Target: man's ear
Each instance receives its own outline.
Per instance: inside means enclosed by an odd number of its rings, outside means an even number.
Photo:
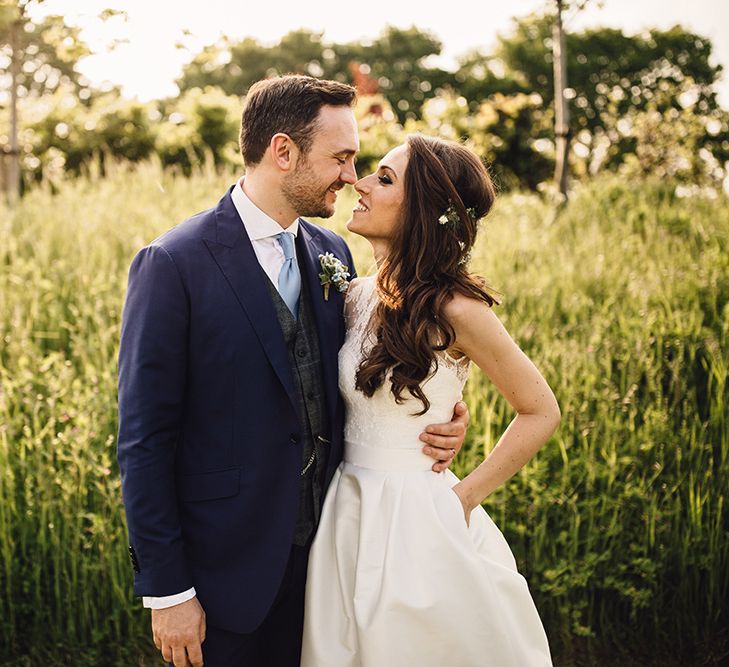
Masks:
[[[273,163],[282,171],[290,171],[294,169],[299,156],[299,149],[289,135],[282,133],[277,133],[271,139],[269,147]]]

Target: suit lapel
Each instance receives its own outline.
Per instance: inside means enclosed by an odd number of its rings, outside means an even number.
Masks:
[[[283,335],[266,281],[268,280],[258,261],[249,238],[232,201],[229,191],[220,201],[215,209],[216,223],[215,239],[205,239],[205,242],[247,316],[273,368],[285,389],[293,406],[297,405],[294,389],[292,372]]]
[[[304,274],[304,283],[309,291],[317,332],[323,369],[323,376],[327,402],[331,424],[333,422],[338,396],[338,358],[339,342],[343,325],[342,316],[342,295],[335,289],[330,290],[328,300],[324,301],[323,290],[320,284],[319,274],[321,270],[319,255],[328,251],[321,243],[322,236],[318,234],[310,223],[300,220],[297,242],[297,255],[300,259],[300,269]]]

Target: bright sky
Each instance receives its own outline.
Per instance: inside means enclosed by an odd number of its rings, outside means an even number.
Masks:
[[[324,41],[341,42],[377,38],[385,25],[415,27],[433,32],[444,44],[443,66],[448,67],[455,63],[455,58],[473,48],[491,49],[498,33],[508,31],[512,16],[522,16],[545,6],[549,0],[464,0],[441,3],[434,9],[424,0],[346,3],[329,0],[290,0],[247,3],[242,0],[207,0],[201,3],[158,0],[45,0],[36,12],[62,14],[67,22],[84,28],[82,36],[97,54],[84,60],[78,67],[94,84],[109,80],[122,86],[125,95],[149,101],[178,93],[174,80],[194,54],[223,35],[238,39],[251,35],[263,43],[275,43],[287,32],[302,27],[324,32]],[[729,108],[729,22],[729,2],[724,0],[630,0],[592,0],[585,11],[567,14],[566,28],[576,30],[589,26],[606,26],[620,28],[630,35],[650,27],[665,29],[678,23],[712,40],[714,47],[714,62],[723,64],[725,71],[719,87],[721,104]],[[94,18],[104,7],[127,11],[127,22],[115,17],[104,24]],[[111,41],[120,39],[129,41],[109,53],[105,52]],[[175,48],[181,41],[188,49]]]

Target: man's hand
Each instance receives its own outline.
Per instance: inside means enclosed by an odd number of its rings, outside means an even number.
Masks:
[[[155,645],[160,651],[165,661],[173,663],[175,667],[202,667],[203,661],[201,645],[205,641],[206,627],[205,614],[197,598],[195,597],[185,602],[165,609],[153,609],[151,613],[153,638]]]
[[[455,406],[452,420],[448,423],[427,426],[425,432],[421,433],[420,440],[428,444],[423,447],[423,452],[437,461],[432,467],[433,471],[440,472],[449,467],[453,459],[463,445],[469,420],[469,413],[466,404],[459,401]]]

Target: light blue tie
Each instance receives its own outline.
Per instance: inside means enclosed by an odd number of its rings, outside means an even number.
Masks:
[[[298,303],[301,285],[301,278],[295,252],[294,243],[294,235],[288,232],[281,232],[276,237],[284,252],[284,263],[280,271],[278,279],[278,286],[279,292],[294,317],[298,319]]]

